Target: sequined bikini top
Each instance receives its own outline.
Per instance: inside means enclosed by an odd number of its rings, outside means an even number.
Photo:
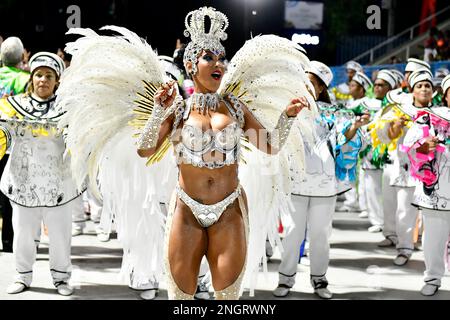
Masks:
[[[204,131],[199,127],[187,124],[183,124],[181,131],[181,139],[175,145],[175,152],[178,163],[190,164],[197,167],[205,167],[211,169],[220,168],[227,165],[231,165],[237,163],[240,158],[240,140],[244,124],[242,106],[238,101],[233,101],[233,107],[227,100],[223,100],[235,121],[219,131],[215,131],[211,129]],[[223,154],[223,159],[211,161],[204,160],[206,156],[214,151]],[[183,118],[185,119],[189,116],[190,108],[187,107]]]

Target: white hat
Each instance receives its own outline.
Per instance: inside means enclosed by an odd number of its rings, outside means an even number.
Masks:
[[[408,62],[405,68],[405,72],[413,72],[419,69],[427,68],[427,69],[431,70],[431,69],[430,65],[426,62],[422,60],[413,58],[410,58],[407,60]]]
[[[306,70],[306,71],[315,75],[321,80],[323,81],[323,82],[326,86],[328,88],[333,78],[333,74],[330,68],[326,65],[321,62],[317,61],[311,61],[310,64]]]
[[[438,78],[434,77],[432,79],[432,83],[434,88],[441,87],[441,83],[443,79],[442,78]]]
[[[395,75],[396,75],[397,79],[397,85],[401,85],[405,78],[404,74],[398,70],[396,69],[390,69],[391,72]]]
[[[448,75],[450,74],[450,72],[448,69],[444,68],[438,68],[435,72],[435,74],[432,80],[433,86],[436,87],[441,87],[442,80]]]
[[[347,70],[349,70],[347,69],[353,70],[357,72],[363,72],[363,68],[358,62],[354,61],[348,61],[345,66]]]
[[[360,72],[355,72],[357,73],[353,76],[352,81],[354,81],[361,85],[364,89],[366,92],[373,84],[372,82],[364,73]]]
[[[1,43],[0,49],[1,55],[0,59],[5,66],[14,66],[18,64],[18,63],[22,61],[22,56],[24,51],[24,47],[22,41],[17,37],[9,37]]]
[[[438,69],[437,68],[435,72],[435,76],[436,78],[440,78],[442,79],[448,75],[450,74],[450,71],[446,68],[439,68]]]
[[[386,81],[391,87],[391,89],[393,89],[395,88],[397,83],[398,83],[398,76],[395,75],[392,71],[385,69],[379,71],[376,78],[379,79]]]
[[[429,81],[432,85],[432,78],[433,78],[432,74],[430,70],[425,68],[423,68],[413,72],[410,76],[408,81],[412,89],[418,82],[425,81]]]
[[[29,61],[30,68],[30,72],[33,73],[36,68],[42,67],[46,67],[50,68],[55,71],[59,78],[60,77],[65,68],[64,61],[57,55],[53,53],[47,52],[38,52],[31,57]]]
[[[447,91],[450,87],[450,75],[447,75],[442,81],[441,86],[443,90],[444,95],[444,97]]]

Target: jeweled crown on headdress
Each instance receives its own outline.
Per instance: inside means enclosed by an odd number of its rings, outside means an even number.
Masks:
[[[225,32],[229,24],[228,19],[224,14],[211,7],[203,7],[199,9],[188,13],[185,19],[185,23],[186,29],[183,34],[187,37],[191,36],[191,41],[186,47],[183,60],[185,65],[188,61],[192,62],[192,70],[194,74],[197,72],[197,59],[202,50],[208,50],[216,54],[225,53],[225,50],[220,41],[227,39],[227,35]],[[205,30],[206,17],[209,17],[210,24],[209,33]]]

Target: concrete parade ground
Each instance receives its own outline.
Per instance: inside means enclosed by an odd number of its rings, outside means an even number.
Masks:
[[[382,233],[369,233],[366,229],[370,226],[367,219],[359,218],[357,213],[347,213],[335,212],[331,242],[330,266],[327,275],[330,290],[334,293],[334,299],[381,300],[450,300],[450,279],[448,272],[442,280],[442,285],[438,293],[432,297],[424,297],[419,292],[423,284],[424,261],[421,249],[415,251],[410,261],[404,267],[397,267],[392,263],[397,251],[393,248],[379,248],[376,243],[383,239]],[[118,277],[121,264],[122,250],[114,233],[110,242],[100,242],[95,235],[93,223],[89,221],[85,233],[72,239],[72,254],[73,274],[71,283],[75,288],[74,295],[67,297],[58,295],[52,284],[48,264],[48,239],[43,235],[34,268],[33,281],[30,289],[20,294],[10,295],[5,292],[7,286],[13,281],[15,272],[13,254],[9,253],[0,253],[0,300],[140,300],[139,292],[128,288]],[[280,262],[280,253],[276,248],[274,254],[268,264],[269,271],[267,275],[260,274],[254,297],[250,297],[245,292],[242,300],[281,300],[272,296],[272,290],[277,286],[278,276],[277,270]],[[302,262],[298,266],[297,281],[290,294],[285,299],[298,300],[320,299],[313,294],[309,279],[308,258],[302,258]],[[166,284],[162,279],[159,293],[156,299],[167,299]]]

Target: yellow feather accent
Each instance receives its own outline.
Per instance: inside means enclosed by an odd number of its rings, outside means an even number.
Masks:
[[[159,83],[150,83],[146,81],[143,81],[144,87],[144,93],[139,92],[137,95],[140,98],[134,101],[136,107],[132,110],[135,115],[134,120],[129,121],[129,125],[139,130],[140,131],[144,128],[146,123],[151,116],[153,110],[154,102],[154,96],[161,84]]]
[[[154,154],[148,158],[148,160],[146,164],[147,166],[158,162],[162,160],[169,149],[171,145],[171,144],[170,140],[166,138],[162,144]]]
[[[225,90],[225,94],[229,94],[230,93],[232,94],[247,105],[252,103],[252,101],[247,99],[246,100],[247,91],[242,91],[241,93],[241,89],[242,81],[237,81],[239,82],[232,83],[227,86]]]
[[[0,98],[0,113],[2,118],[12,118],[15,116],[20,119],[23,119],[23,116],[18,113],[17,112],[14,107],[10,104],[6,98],[2,98],[1,100]]]
[[[137,95],[140,98],[134,101],[136,107],[132,110],[135,116],[130,122],[129,120],[129,125],[135,128],[140,132],[145,126],[151,115],[153,111],[154,103],[154,97],[156,92],[161,85],[161,83],[150,83],[144,80],[143,79],[144,89],[144,93],[138,92]],[[159,147],[153,155],[148,158],[147,165],[150,165],[160,161],[165,155],[169,149],[171,145],[169,139],[165,139],[161,146]],[[140,133],[136,133],[133,137],[138,137]]]
[[[0,159],[2,159],[6,153],[8,143],[6,135],[4,131],[2,130],[0,130]]]
[[[44,136],[46,137],[50,135],[50,134],[54,135],[57,133],[57,129],[53,127],[52,126],[49,130],[44,128],[43,126],[40,126],[36,128],[34,128],[31,126],[29,126],[34,137],[35,136]]]
[[[380,145],[381,145],[381,152],[385,152],[386,148],[390,151],[394,151],[397,147],[398,141],[404,134],[404,130],[402,128],[400,135],[396,138],[391,140],[389,144],[383,144],[377,134],[378,130],[384,130],[386,125],[391,125],[389,124],[397,120],[401,117],[405,117],[409,120],[405,123],[407,128],[411,128],[413,123],[412,119],[398,108],[396,104],[391,104],[386,106],[383,112],[384,115],[389,111],[393,111],[393,117],[389,117],[389,119],[384,119],[381,117],[376,121],[372,123],[368,126],[370,133],[372,141],[372,145],[374,149]]]

